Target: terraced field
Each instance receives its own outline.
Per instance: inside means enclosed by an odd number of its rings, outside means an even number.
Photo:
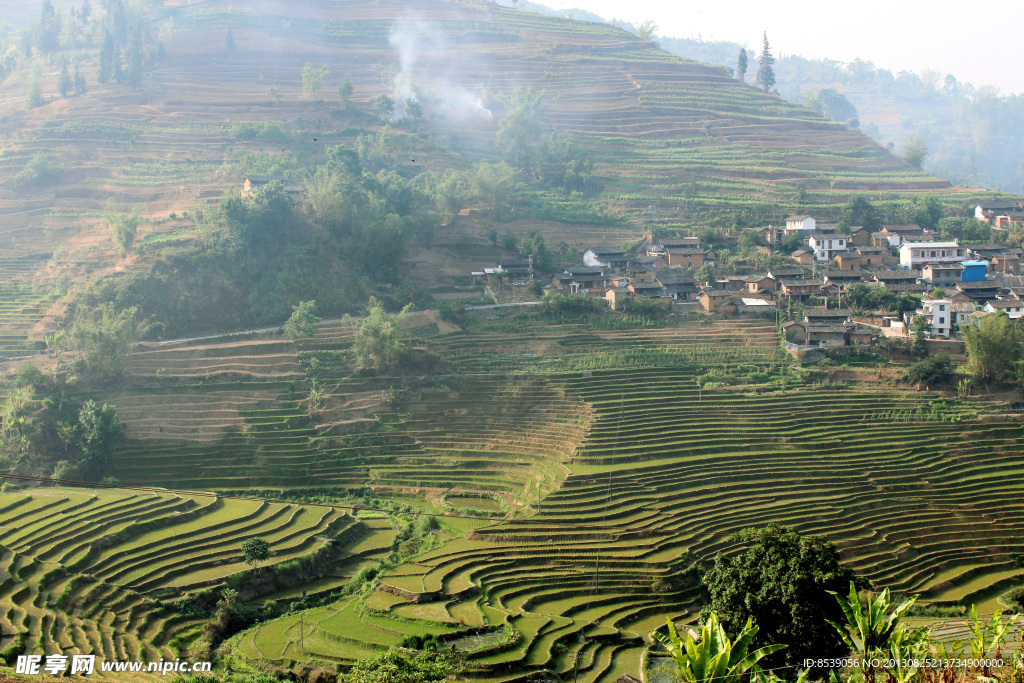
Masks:
[[[103,658],[154,661],[181,655],[174,637],[195,628],[195,623],[159,603],[198,589],[221,584],[227,576],[247,569],[240,550],[241,541],[255,536],[267,539],[273,550],[272,564],[311,554],[326,543],[336,543],[356,561],[362,552],[354,546],[376,533],[363,523],[335,509],[201,496],[49,488],[0,494],[0,650],[21,637],[28,651],[98,654]]]
[[[473,161],[497,159],[494,135],[517,87],[532,87],[543,94],[540,125],[570,138],[590,152],[605,186],[596,203],[628,220],[620,226],[580,219],[578,201],[551,195],[554,213],[570,216],[568,224],[531,217],[551,238],[564,234],[615,242],[659,224],[694,225],[710,212],[746,209],[757,203],[784,214],[803,188],[801,211],[830,214],[854,192],[890,197],[936,191],[952,205],[992,195],[965,191],[916,171],[861,134],[728,77],[722,70],[681,59],[614,27],[516,11],[478,0],[355,1],[335,2],[249,3],[242,10],[220,0],[148,6],[149,20],[165,28],[166,60],[146,62],[142,89],[89,82],[87,94],[25,110],[22,87],[31,81],[29,72],[10,75],[0,96],[0,137],[6,148],[0,163],[0,260],[16,261],[44,253],[55,261],[53,275],[66,274],[78,283],[119,273],[148,271],[159,249],[204,239],[194,212],[208,210],[247,173],[287,172],[299,178],[330,144],[352,144],[360,132],[374,132],[380,124],[369,114],[374,97],[393,88],[398,72],[418,89],[426,113],[419,132],[400,134],[394,166],[405,175],[432,168],[468,168]],[[30,334],[49,306],[36,286],[50,283],[37,274],[0,296],[0,333],[10,323],[13,334]],[[109,198],[123,211],[142,204],[147,222],[139,231],[140,252],[122,256],[112,243],[105,215]],[[330,71],[321,100],[303,97],[300,72],[306,63],[325,65]],[[50,158],[46,182],[21,186],[14,180],[38,153]],[[354,85],[355,114],[332,111],[336,86],[347,77]],[[234,124],[274,122],[281,124],[281,140],[239,134]],[[57,65],[45,67],[41,84],[48,101],[55,88]],[[78,54],[83,73],[95,74],[95,52]],[[404,55],[391,44],[391,35],[407,35],[412,46]],[[224,34],[231,27],[238,49],[224,50]],[[469,221],[474,233],[483,234],[487,227]]]

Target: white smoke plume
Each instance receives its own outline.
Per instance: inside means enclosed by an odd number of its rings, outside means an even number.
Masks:
[[[458,65],[458,52],[438,29],[429,22],[419,18],[405,17],[393,22],[388,41],[398,54],[400,70],[392,82],[396,99],[394,120],[404,119],[406,106],[409,101],[429,100],[432,108],[439,110],[446,116],[458,119],[477,117],[487,120],[494,118],[491,110],[486,107],[481,95],[472,93],[452,82]],[[439,61],[448,65],[444,72],[438,72],[436,66]],[[429,87],[421,88],[417,81],[429,78]],[[425,65],[423,61],[431,61],[431,66]]]

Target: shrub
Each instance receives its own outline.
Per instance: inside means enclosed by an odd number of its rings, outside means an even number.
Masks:
[[[910,383],[923,384],[928,386],[948,384],[954,376],[951,359],[948,353],[942,352],[926,358],[910,366],[903,376],[903,380]]]

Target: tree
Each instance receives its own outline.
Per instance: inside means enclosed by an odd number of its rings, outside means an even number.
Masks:
[[[846,123],[856,119],[858,115],[855,107],[844,95],[835,89],[831,88],[820,89],[812,88],[804,96],[805,103],[814,110],[835,121]]]
[[[385,93],[381,93],[373,100],[373,108],[375,112],[382,121],[387,122],[391,120],[395,109],[395,102],[393,98]]]
[[[714,282],[715,278],[714,268],[709,264],[705,264],[698,268],[694,275],[696,281],[698,285],[710,282]]]
[[[342,109],[347,110],[351,109],[351,103],[350,98],[354,91],[354,88],[349,78],[346,78],[344,82],[338,86],[338,94]]]
[[[322,90],[324,81],[329,76],[329,71],[325,65],[316,70],[310,63],[304,65],[302,72],[302,85],[304,95],[309,99],[313,100],[319,98],[320,91]]]
[[[256,569],[261,562],[265,562],[271,555],[271,551],[269,543],[265,539],[259,538],[250,538],[243,541],[241,547],[244,557],[246,563]]]
[[[66,98],[71,91],[74,85],[71,79],[68,69],[66,61],[62,60],[56,86],[58,92],[62,98]]]
[[[769,43],[765,31],[762,52],[759,61],[759,67],[756,76],[756,81],[765,93],[769,92],[775,84],[776,80],[772,65],[776,62],[770,51]]]
[[[738,239],[738,246],[742,252],[750,252],[757,246],[760,244],[760,238],[756,231],[752,230],[744,230],[740,235]]]
[[[848,201],[844,207],[839,220],[839,225],[848,227],[860,225],[871,231],[880,229],[882,222],[882,213],[863,196],[856,196]]]
[[[658,27],[654,20],[645,20],[636,26],[636,35],[643,40],[651,40]]]
[[[127,254],[131,249],[137,234],[137,229],[142,221],[141,213],[142,209],[142,205],[135,205],[130,214],[108,214],[108,222],[110,226],[113,239],[120,249],[123,255]]]
[[[751,617],[761,630],[750,645],[755,646],[770,643],[786,643],[791,646],[783,653],[772,655],[765,662],[771,666],[797,666],[803,659],[842,657],[846,652],[842,639],[829,625],[827,619],[840,620],[843,613],[828,591],[842,590],[851,580],[859,581],[853,571],[840,565],[838,548],[823,537],[805,537],[790,528],[772,524],[762,529],[745,529],[731,539],[749,547],[744,553],[736,556],[717,555],[711,570],[704,576],[703,583],[710,596],[706,611],[716,613],[726,631],[738,632]]]
[[[81,74],[77,62],[74,67],[73,78],[73,86],[75,95],[78,96],[86,93],[86,85],[84,77]]]
[[[456,654],[446,651],[426,650],[411,656],[398,650],[393,649],[373,658],[356,662],[349,671],[338,679],[338,683],[445,683],[450,676],[464,670],[461,660]]]
[[[531,170],[537,161],[541,147],[542,133],[537,117],[541,93],[532,88],[517,88],[512,95],[512,107],[499,123],[495,139],[496,145],[501,151],[506,162],[519,169]]]
[[[924,160],[928,153],[928,146],[926,141],[921,136],[912,136],[903,141],[903,152],[905,160],[916,168],[921,169]]]
[[[40,52],[47,53],[57,50],[60,46],[59,42],[61,29],[61,25],[60,16],[57,12],[51,0],[44,0],[42,4],[41,11],[40,22],[38,27],[37,46]]]
[[[31,109],[43,105],[41,80],[42,76],[41,69],[37,66],[32,68],[31,79],[25,90],[25,99],[26,107]]]
[[[316,304],[314,300],[310,300],[301,302],[294,307],[291,315],[284,327],[285,333],[289,338],[294,339],[302,337],[312,337],[316,332],[316,325],[321,319],[315,315]]]
[[[367,316],[361,323],[354,337],[353,348],[358,367],[365,370],[382,371],[396,366],[400,361],[407,348],[406,335],[401,323],[412,309],[411,303],[404,307],[399,314],[393,315],[386,313],[382,303],[372,296],[367,305]]]
[[[748,56],[745,48],[741,48],[738,55],[737,64],[737,76],[741,83],[745,83],[745,77],[748,67]]]
[[[83,406],[79,414],[79,432],[83,454],[85,459],[84,463],[93,473],[97,473],[103,468],[115,442],[123,435],[123,426],[117,417],[116,407],[106,404],[99,406],[95,401],[90,399]]]
[[[70,347],[77,352],[83,368],[86,372],[102,379],[112,379],[120,374],[124,357],[154,326],[154,322],[141,318],[137,307],[119,310],[111,303],[104,303],[92,309],[74,311],[74,321],[68,334]]]
[[[908,382],[931,387],[948,384],[954,376],[951,359],[947,352],[941,352],[911,365],[904,374],[904,379]]]
[[[473,181],[477,196],[490,208],[492,216],[495,220],[502,220],[510,208],[518,174],[515,168],[504,162],[493,164],[482,162],[476,167]]]
[[[968,370],[979,380],[985,382],[1005,382],[1012,379],[1015,365],[1023,358],[1024,332],[1014,324],[1004,312],[997,312],[983,317],[962,328],[968,359]]]
[[[125,73],[125,82],[134,89],[138,89],[142,83],[143,51],[141,30],[136,24],[131,31],[127,48],[127,61]]]
[[[113,36],[112,36],[109,31],[105,32],[99,55],[99,65],[97,75],[97,81],[101,84],[105,84],[109,82],[113,76],[113,62],[115,45]]]
[[[937,228],[940,221],[944,218],[945,214],[944,208],[939,198],[934,195],[929,194],[922,200],[915,205],[914,217],[914,221],[921,227],[928,230],[933,230]]]
[[[111,71],[113,80],[118,84],[124,82],[124,73],[121,62],[120,50],[117,44],[115,42],[113,50],[113,55],[111,61]]]
[[[929,318],[923,314],[918,314],[913,319],[910,326],[912,331],[914,332],[913,351],[917,356],[924,356],[928,354],[926,342],[927,338],[933,327]]]
[[[235,41],[233,36],[233,32],[230,27],[227,31],[225,39],[225,48],[230,52],[235,51],[236,47]]]
[[[748,674],[759,674],[758,662],[770,655],[787,647],[783,644],[766,645],[753,652],[748,652],[749,647],[760,629],[748,619],[735,641],[731,641],[726,630],[719,621],[717,613],[712,612],[704,619],[700,637],[691,629],[685,641],[680,637],[670,617],[667,621],[667,636],[657,632],[652,633],[653,637],[664,645],[677,664],[679,679],[685,683],[703,683],[710,680],[719,683],[742,683],[748,680]]]

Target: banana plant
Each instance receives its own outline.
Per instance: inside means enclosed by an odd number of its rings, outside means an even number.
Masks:
[[[1002,609],[993,613],[987,622],[978,617],[976,606],[972,604],[969,615],[970,621],[963,622],[968,628],[972,636],[969,640],[972,652],[972,658],[976,660],[984,660],[989,652],[998,651],[1001,646],[1006,635],[1020,616],[1016,614],[1005,623],[1002,618]],[[988,666],[982,666],[982,675],[987,677],[989,673]]]
[[[690,629],[685,640],[679,635],[672,620],[668,618],[668,635],[655,632],[651,635],[664,645],[678,665],[681,680],[685,683],[700,683],[713,680],[717,683],[741,683],[748,672],[756,679],[762,672],[756,664],[763,658],[786,647],[786,645],[768,645],[752,652],[748,651],[751,642],[759,630],[749,618],[744,628],[734,642],[730,640],[716,613],[712,612],[706,620],[699,635],[694,630]]]
[[[842,625],[826,620],[839,634],[848,647],[868,663],[864,673],[866,683],[874,683],[875,673],[870,661],[874,653],[889,649],[892,637],[899,627],[903,614],[916,602],[916,597],[909,599],[892,609],[889,589],[884,589],[873,601],[869,598],[864,605],[860,601],[855,584],[851,581],[849,597],[845,598],[833,591],[827,591],[836,597],[848,622]]]
[[[890,635],[887,657],[893,664],[893,668],[889,673],[896,683],[908,683],[915,677],[929,657],[931,634],[929,628],[910,629],[905,626],[901,625]]]

